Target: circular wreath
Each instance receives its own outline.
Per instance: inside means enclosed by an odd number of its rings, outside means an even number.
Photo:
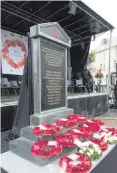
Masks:
[[[114,136],[107,136],[100,138],[109,144],[113,145],[111,144],[117,144],[117,136],[113,135]]]
[[[72,120],[64,118],[61,119],[56,121],[56,123],[58,126],[65,127],[73,127],[78,125],[78,124],[77,120]]]
[[[55,139],[64,147],[67,148],[75,147],[76,145],[74,143],[74,135],[73,135],[69,133],[64,133],[66,134],[60,134],[56,136],[55,135]]]
[[[74,137],[75,139],[75,137],[81,139],[90,139],[92,137],[92,133],[88,131],[83,132],[81,128],[76,128],[70,131],[70,132]]]
[[[101,128],[100,132],[104,132],[108,133],[111,132],[113,136],[114,135],[117,135],[117,129],[112,127],[109,127],[101,126]]]
[[[39,141],[38,141],[33,145],[31,149],[31,153],[36,156],[43,158],[49,158],[54,157],[60,154],[63,150],[62,144],[61,146],[57,141],[55,141],[41,140]]]
[[[99,124],[101,126],[105,125],[103,124],[105,123],[101,120],[97,120],[93,119],[92,121]]]
[[[91,133],[91,129],[90,126],[86,125],[88,124],[84,124],[80,126],[81,131],[85,133]]]
[[[75,120],[79,123],[84,123],[87,119],[88,118],[82,115],[76,114],[72,114],[74,115],[69,115],[67,118],[70,120]]]
[[[108,143],[109,144],[117,144],[117,136],[116,135],[112,135],[112,132],[107,132],[109,133],[105,132],[100,132],[99,135],[100,137],[103,141]]]
[[[41,125],[34,127],[33,132],[35,135],[44,136],[50,136],[55,135],[60,132],[60,129],[62,129],[55,124],[43,124],[45,125]]]
[[[17,69],[23,66],[24,66],[26,58],[26,49],[24,43],[18,40],[6,40],[3,46],[2,51],[2,55],[3,59],[5,59],[9,65],[10,65],[14,68]],[[24,53],[24,58],[22,59],[17,63],[14,62],[12,58],[12,57],[9,56],[9,49],[7,49],[11,46],[14,47],[19,46]]]
[[[75,137],[73,138],[77,137],[81,139],[84,137],[84,133],[80,131],[80,128],[76,128],[72,130],[71,129],[70,134],[71,134]]]
[[[91,129],[91,131],[95,133],[96,132],[100,131],[100,124],[99,123],[92,120],[87,120],[86,122],[86,126],[87,124]]]
[[[92,164],[90,158],[84,156],[78,153],[74,154],[68,155],[65,155],[60,159],[59,163],[60,169],[64,170],[65,173],[86,173],[90,171],[92,167]]]
[[[100,147],[98,147],[100,146],[90,141],[87,141],[82,144],[84,145],[79,151],[79,153],[83,154],[88,157],[92,160],[96,160],[99,159],[102,155],[102,151]]]
[[[97,139],[93,138],[92,140],[91,138],[91,142],[92,142],[99,145],[99,146],[103,152],[107,150],[108,148],[108,144],[101,139]]]

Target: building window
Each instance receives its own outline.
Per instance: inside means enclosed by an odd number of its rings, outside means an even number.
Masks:
[[[111,85],[115,85],[116,81],[116,72],[112,73],[111,74]]]

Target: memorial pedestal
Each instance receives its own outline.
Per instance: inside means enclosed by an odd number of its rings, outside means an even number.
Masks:
[[[64,149],[63,152],[56,157],[44,159],[36,156],[33,156],[31,152],[31,148],[34,144],[34,143],[40,139],[44,139],[53,140],[53,137],[37,137],[33,134],[33,130],[34,126],[37,126],[41,124],[55,123],[58,119],[62,118],[66,118],[68,115],[73,114],[73,109],[68,109],[67,106],[67,50],[71,45],[71,40],[65,32],[58,23],[45,23],[47,24],[42,24],[34,26],[30,28],[31,49],[32,67],[33,92],[34,100],[34,115],[30,115],[30,126],[21,129],[20,134],[20,138],[10,142],[9,147],[10,151],[37,165],[43,166],[51,162],[65,154],[75,150],[77,148],[68,149]]]
[[[55,123],[57,119],[64,118],[66,118],[68,115],[73,114],[73,109],[63,108],[58,110],[53,110],[49,112],[45,112],[40,114],[41,115],[37,114],[31,115],[30,121],[31,125],[35,125],[35,126],[40,124],[49,123]]]
[[[30,150],[32,146],[34,143],[33,141],[27,140],[26,139],[21,137],[21,138],[15,140],[11,142],[10,143],[9,148],[12,153],[13,151],[13,153],[18,155],[31,162],[36,165],[41,166],[47,165],[48,164],[52,162],[57,159],[59,159],[62,155],[73,152],[76,152],[76,148],[75,147],[70,149],[65,148],[62,153],[55,157],[51,158],[42,158],[34,156],[32,154]]]
[[[40,139],[44,139],[53,140],[53,138],[52,136],[46,137],[38,137],[37,139],[36,135],[34,135],[33,131],[33,127],[39,125],[39,124],[48,123],[52,123],[56,122],[57,119],[65,117],[63,118],[66,118],[69,114],[73,114],[73,111],[74,110],[65,108],[58,111],[46,113],[44,113],[41,115],[36,114],[31,116],[31,126],[27,126],[27,127],[21,129],[20,132],[20,138],[14,140],[9,143],[9,150],[14,153],[37,165],[42,166],[47,164],[50,163],[56,159],[60,158],[63,155],[72,151],[75,151],[76,148],[66,149],[62,150],[64,151],[56,157],[51,158],[47,159],[43,159],[32,155],[31,150],[31,148],[36,141]]]

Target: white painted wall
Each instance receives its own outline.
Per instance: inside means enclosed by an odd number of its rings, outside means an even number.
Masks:
[[[109,54],[109,49],[107,49],[96,53],[95,56],[95,65],[97,69],[98,71],[98,69],[102,69],[102,73],[104,74],[104,78],[102,80],[102,84],[105,85],[106,85],[106,75],[108,75],[108,68]],[[110,71],[111,73],[116,72],[116,66],[117,52],[117,46],[113,46],[111,52],[112,50],[111,58]]]

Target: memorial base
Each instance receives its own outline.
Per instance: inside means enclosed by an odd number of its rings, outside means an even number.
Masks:
[[[53,123],[57,121],[55,120],[62,118],[66,118],[69,114],[73,114],[73,110],[72,109],[65,108],[55,111],[41,114],[37,114],[31,115],[31,118],[30,122],[31,125],[21,129],[20,132],[20,138],[14,140],[9,143],[9,150],[14,153],[21,157],[22,157],[27,160],[33,163],[34,164],[41,166],[46,165],[59,158],[63,155],[67,153],[68,153],[72,152],[76,150],[76,148],[68,149],[64,149],[63,152],[56,157],[51,158],[47,159],[40,158],[32,155],[31,150],[32,145],[39,139],[44,139],[53,140],[53,137],[37,137],[37,136],[33,134],[33,127],[41,124],[48,123]]]
[[[8,173],[43,173],[59,173],[59,159],[57,159],[50,164],[49,164],[45,166],[41,166],[41,167],[30,162],[25,159],[22,158],[16,155],[9,151],[7,152],[2,154],[1,157],[1,161],[2,165],[0,165],[2,169],[6,171]],[[109,149],[105,152],[104,153],[102,157],[98,160],[97,161],[93,161],[92,165],[92,169],[87,173],[117,173],[117,162],[116,164],[117,156],[117,145],[112,145],[114,146],[109,146]]]
[[[34,143],[28,140],[25,140],[24,138],[20,138],[11,142],[10,143],[9,147],[10,151],[14,153],[15,154],[20,155],[18,156],[22,157],[27,160],[31,162],[36,165],[41,166],[47,165],[48,164],[61,157],[62,155],[67,154],[73,152],[77,151],[76,150],[76,148],[75,147],[70,149],[65,148],[62,153],[57,156],[58,157],[48,158],[42,158],[35,156],[32,155],[31,150],[30,152],[31,147]]]
[[[73,114],[73,109],[63,108],[62,108],[58,110],[53,110],[39,114],[37,114],[31,115],[30,121],[31,125],[36,125],[34,126],[41,124],[49,123],[53,123],[57,121],[55,120],[62,118],[66,118],[68,115]]]

